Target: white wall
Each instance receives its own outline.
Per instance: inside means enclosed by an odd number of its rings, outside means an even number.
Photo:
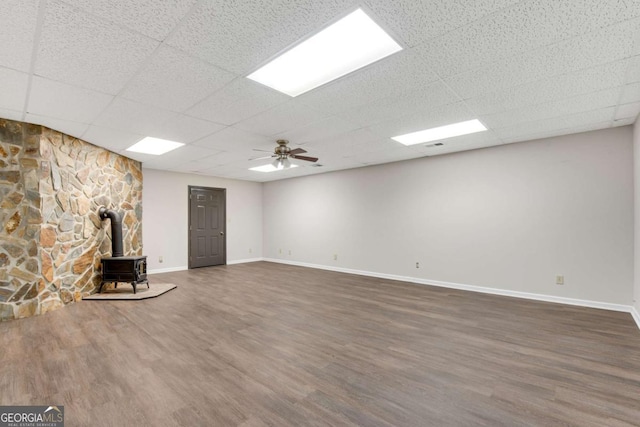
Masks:
[[[633,290],[633,162],[631,126],[409,161],[272,182],[264,184],[264,257],[289,261],[493,288],[615,304],[631,305]],[[565,286],[555,285],[555,275],[565,275]]]
[[[188,262],[188,185],[201,186],[226,189],[227,235],[227,263],[262,257],[262,184],[251,182],[147,169],[143,169],[143,253],[148,256],[149,270],[187,269]],[[158,263],[159,256],[163,256],[164,262]]]
[[[640,328],[640,124],[636,123],[634,126],[633,139],[634,179],[634,218],[635,222],[634,247],[634,305],[636,312],[633,314]]]

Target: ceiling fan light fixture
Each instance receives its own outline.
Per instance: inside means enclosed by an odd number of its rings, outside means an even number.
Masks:
[[[468,121],[460,122],[438,127],[428,129],[407,134],[394,137],[392,139],[405,145],[413,145],[433,141],[441,140],[454,137],[488,130],[479,120],[475,119]]]
[[[281,171],[285,169],[281,167],[277,167],[272,163],[273,164],[269,164],[251,168],[248,169],[252,171],[263,172],[272,172]],[[298,167],[298,165],[292,164],[291,164],[289,168],[289,169]]]
[[[327,83],[388,56],[403,49],[400,45],[368,16],[362,9],[358,9],[295,46],[252,73],[247,78],[294,97]]]

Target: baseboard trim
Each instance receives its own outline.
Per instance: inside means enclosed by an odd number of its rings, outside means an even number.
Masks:
[[[181,266],[179,267],[172,267],[168,268],[156,269],[149,270],[148,269],[147,274],[156,274],[172,272],[183,271],[188,269],[188,267],[186,266]]]
[[[263,261],[265,259],[261,258],[252,258],[248,259],[243,259],[237,260],[227,261],[227,265],[241,264],[246,263]]]
[[[158,269],[153,269],[148,271],[147,274],[157,274],[164,273],[181,271],[188,270],[188,266],[180,266],[178,267],[174,267]],[[239,264],[253,262],[263,261],[263,258],[253,258],[249,259],[246,259],[227,261],[227,265]]]
[[[366,271],[292,261],[272,258],[264,258],[264,261],[319,269],[352,274],[407,282],[430,286],[435,286],[489,294],[513,297],[533,300],[556,303],[615,311],[631,313],[640,329],[640,317],[634,307],[625,305],[608,303],[596,301],[553,296],[549,295],[515,291],[449,282],[423,279],[419,278]]]
[[[640,330],[640,314],[636,308],[637,307],[632,306],[630,312],[638,327]]]

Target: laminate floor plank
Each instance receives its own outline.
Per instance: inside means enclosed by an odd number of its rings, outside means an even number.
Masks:
[[[242,427],[287,426],[627,426],[640,426],[640,332],[629,314],[462,291],[265,262],[260,262],[151,275],[151,283],[177,283],[178,288],[158,298],[139,301],[84,301],[38,317],[0,323],[0,405],[65,404],[66,426],[238,426]]]

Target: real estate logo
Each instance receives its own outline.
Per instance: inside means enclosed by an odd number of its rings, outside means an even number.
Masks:
[[[57,406],[0,406],[0,427],[64,427],[64,406],[59,405]]]

